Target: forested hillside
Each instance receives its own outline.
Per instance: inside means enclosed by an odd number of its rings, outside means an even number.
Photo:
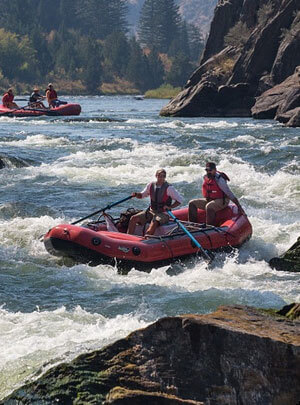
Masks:
[[[179,10],[182,17],[183,18],[190,23],[194,24],[203,34],[205,36],[208,34],[211,20],[212,20],[214,10],[218,0],[176,0],[176,4],[179,6]],[[145,1],[146,0],[129,0],[129,19],[131,26],[131,28],[135,31],[138,24],[139,15],[139,11],[142,7]]]
[[[14,84],[19,90],[29,90],[34,84],[45,85],[49,80],[59,82],[61,87],[72,92],[98,93],[104,90],[140,92],[158,87],[164,83],[181,87],[197,65],[203,46],[203,40],[198,28],[182,19],[176,0],[145,0],[138,15],[137,36],[133,36],[128,19],[128,0],[10,0],[0,0],[0,86],[2,90]]]

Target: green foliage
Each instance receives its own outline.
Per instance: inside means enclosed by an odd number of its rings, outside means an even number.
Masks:
[[[182,53],[178,53],[173,59],[172,62],[172,66],[170,70],[166,75],[166,82],[170,84],[175,87],[184,85],[192,71],[192,67],[188,57]]]
[[[159,87],[166,79],[169,83],[182,86],[191,71],[191,61],[197,61],[203,47],[203,40],[199,31],[193,26],[182,21],[176,0],[146,0],[141,13],[138,39],[128,38],[127,5],[129,0],[0,0],[0,80],[4,87],[10,81],[21,87],[27,86],[30,90],[33,84],[45,84],[49,81],[58,81],[66,86],[71,82],[79,89],[85,87],[88,92],[95,93],[105,81],[108,86],[117,88],[142,91]]]
[[[174,87],[169,84],[166,84],[161,86],[157,89],[152,90],[148,90],[145,94],[145,97],[148,98],[157,98],[168,99],[174,97],[181,91],[181,87]]]
[[[138,31],[139,39],[142,45],[150,49],[154,48],[161,52],[167,52],[172,42],[178,35],[180,30],[181,20],[179,9],[174,0],[146,0],[142,8],[139,23]]]
[[[4,76],[11,80],[16,78],[20,79],[24,77],[29,81],[34,78],[34,74],[36,70],[37,61],[36,60],[36,52],[33,48],[29,38],[25,36],[21,38],[14,33],[7,32],[2,27],[0,30],[0,68]]]
[[[225,45],[233,46],[234,47],[238,48],[244,46],[247,41],[251,32],[249,28],[247,27],[246,23],[242,23],[240,20],[235,26],[231,28],[226,36],[225,35],[224,41]]]

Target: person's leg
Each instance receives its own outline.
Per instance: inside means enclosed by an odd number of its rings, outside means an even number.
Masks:
[[[146,235],[153,235],[158,227],[161,225],[167,224],[168,223],[170,218],[168,214],[166,213],[159,213],[153,215],[153,218],[147,231]]]
[[[207,202],[205,199],[194,199],[189,202],[188,211],[188,221],[191,222],[197,222],[197,209],[205,209]]]
[[[153,235],[158,227],[159,227],[160,223],[157,221],[156,220],[152,220],[148,229],[147,230],[146,236],[147,235]]]
[[[147,221],[146,216],[146,212],[144,211],[132,216],[130,219],[127,232],[129,234],[134,234],[135,228],[138,223],[144,225],[146,222]]]
[[[230,200],[226,198],[225,200],[221,199],[219,199],[213,200],[208,203],[207,204],[205,210],[206,208],[206,221],[207,225],[215,225],[216,213],[217,212],[223,209],[228,205],[229,201]]]

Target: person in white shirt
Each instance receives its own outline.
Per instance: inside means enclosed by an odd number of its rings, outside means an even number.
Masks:
[[[175,188],[166,181],[166,169],[158,169],[155,174],[156,178],[156,182],[149,182],[142,192],[136,192],[132,193],[132,196],[139,199],[150,196],[150,205],[148,209],[132,216],[129,223],[127,233],[134,234],[135,228],[137,224],[145,225],[149,221],[150,225],[147,231],[147,235],[153,235],[158,226],[168,223],[169,219],[169,216],[166,211],[173,209],[180,205],[183,201],[182,197]]]

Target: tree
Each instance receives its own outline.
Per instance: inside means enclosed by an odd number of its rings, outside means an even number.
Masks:
[[[148,57],[147,58],[148,69],[147,78],[148,79],[146,85],[147,89],[152,89],[157,88],[163,83],[164,73],[164,68],[159,56],[158,52],[154,49],[152,49],[152,50]]]
[[[178,6],[175,4],[174,0],[146,0],[142,8],[139,21],[138,30],[138,36],[142,45],[151,49],[154,48],[161,52],[167,52],[174,38],[178,37],[179,28],[181,23],[181,19]]]
[[[186,82],[192,71],[191,63],[190,62],[188,57],[182,53],[180,51],[172,60],[172,66],[170,70],[166,75],[166,77],[165,81],[175,87],[182,87]]]
[[[204,39],[202,34],[199,29],[193,24],[187,24],[187,28],[189,47],[190,57],[191,61],[193,61],[198,62],[200,58],[202,52],[204,48]]]
[[[34,78],[37,64],[36,57],[36,53],[28,37],[24,36],[21,38],[14,33],[7,32],[3,29],[0,29],[0,68],[4,76],[11,80],[17,78],[21,80],[30,80]]]
[[[148,89],[147,76],[148,71],[148,66],[147,59],[144,54],[139,44],[134,37],[130,41],[129,45],[130,49],[129,59],[126,74],[126,78],[133,83],[134,83],[137,88],[143,92]]]
[[[114,32],[106,38],[103,50],[104,62],[106,70],[110,70],[113,74],[117,75],[122,76],[126,73],[126,69],[128,64],[129,52],[129,47],[126,36],[121,32]]]

